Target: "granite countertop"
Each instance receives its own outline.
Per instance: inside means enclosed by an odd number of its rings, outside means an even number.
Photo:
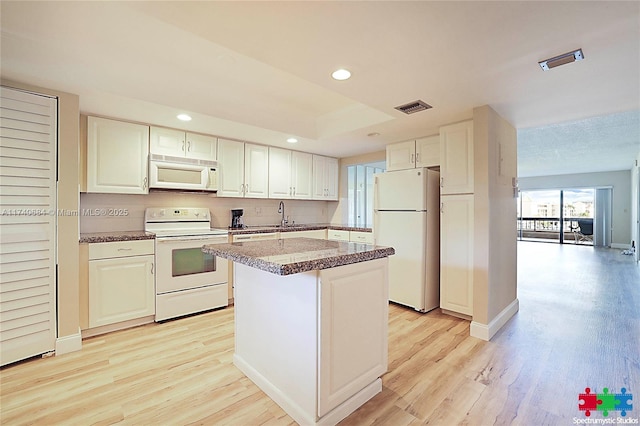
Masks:
[[[256,241],[221,244],[205,245],[202,250],[207,253],[214,255],[278,275],[287,275],[314,270],[326,269],[344,265],[362,262],[389,256],[395,253],[394,248],[357,243],[334,241],[306,238],[291,238],[293,239]]]
[[[143,231],[116,231],[114,232],[83,233],[80,234],[79,243],[96,243],[109,242],[126,241],[137,240],[154,239],[156,234]]]
[[[342,225],[325,224],[320,223],[318,224],[296,224],[283,227],[276,225],[267,225],[247,226],[241,229],[229,229],[229,233],[232,235],[279,232],[292,232],[299,231],[318,230],[329,229],[351,231],[372,232],[372,228],[357,227]]]

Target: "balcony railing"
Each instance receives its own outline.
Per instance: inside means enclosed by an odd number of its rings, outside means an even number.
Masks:
[[[556,217],[522,217],[517,220],[518,239],[553,240],[560,241],[560,218]],[[578,219],[585,219],[584,217],[576,218],[563,218],[563,240],[566,242],[575,242],[575,237],[574,230],[578,229]]]

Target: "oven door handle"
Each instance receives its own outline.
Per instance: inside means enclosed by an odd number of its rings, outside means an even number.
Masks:
[[[159,243],[169,243],[190,242],[199,241],[208,242],[213,244],[218,243],[224,243],[228,242],[228,236],[220,236],[218,237],[195,237],[191,238],[187,237],[171,238],[158,238],[155,240]]]

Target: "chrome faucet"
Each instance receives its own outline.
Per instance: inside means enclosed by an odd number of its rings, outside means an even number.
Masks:
[[[285,209],[284,202],[282,201],[280,201],[278,211],[278,213],[281,213],[281,221],[280,225],[281,227],[285,227],[288,222],[285,218]]]

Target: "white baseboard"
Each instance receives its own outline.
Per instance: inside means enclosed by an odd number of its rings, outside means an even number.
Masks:
[[[72,352],[78,351],[82,349],[82,337],[80,328],[78,328],[78,332],[76,334],[67,336],[59,337],[56,339],[55,350],[55,356],[61,355]]]
[[[628,244],[614,243],[611,243],[611,248],[618,249],[629,249],[632,247]]]
[[[470,327],[470,335],[473,337],[479,338],[483,340],[488,341],[494,336],[519,309],[519,301],[517,298],[504,309],[492,320],[490,321],[488,325],[472,321]]]

